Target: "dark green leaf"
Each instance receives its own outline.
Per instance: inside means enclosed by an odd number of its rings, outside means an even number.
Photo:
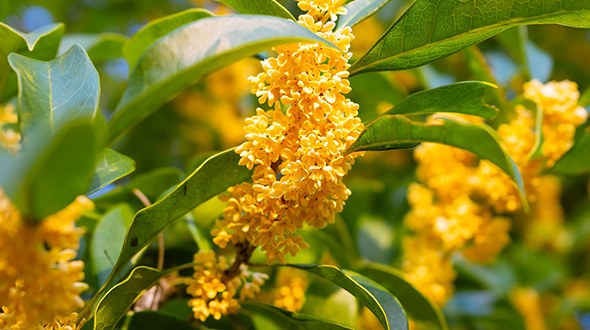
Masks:
[[[461,1],[449,0],[416,0],[392,25],[374,46],[350,68],[351,75],[365,72],[409,69],[429,63],[489,38],[513,26],[532,24],[557,24],[585,28],[590,27],[590,2],[586,0],[557,0],[547,1],[517,0],[481,1],[471,0]]]
[[[4,23],[0,23],[0,63],[0,101],[4,100],[16,94],[17,90],[16,76],[10,68],[7,58],[10,53],[19,53],[31,58],[48,61],[54,58],[58,50],[59,44],[64,32],[64,24],[51,24],[29,34],[23,33],[12,28]]]
[[[495,38],[498,42],[508,53],[512,58],[520,64],[522,64],[525,70],[528,70],[527,65],[526,43],[527,39],[527,26],[518,26],[509,29],[497,35]]]
[[[475,124],[445,119],[438,123],[429,125],[424,123],[411,121],[406,116],[386,114],[377,118],[368,124],[358,140],[349,148],[348,152],[361,151],[373,151],[393,149],[413,143],[424,142],[440,143],[469,151],[481,158],[489,161],[496,165],[513,179],[517,185],[525,210],[528,206],[524,191],[524,184],[518,168],[501,145],[501,140],[495,131],[485,124]]]
[[[306,314],[287,311],[271,305],[260,302],[250,301],[243,304],[244,308],[249,310],[256,314],[259,314],[264,316],[271,320],[280,329],[298,329],[321,330],[337,330],[350,329],[354,330],[354,328],[326,319]]]
[[[151,21],[134,34],[125,44],[122,51],[129,65],[132,70],[146,50],[156,41],[182,26],[195,21],[208,17],[215,16],[211,13],[203,9],[195,9],[193,8]]]
[[[123,245],[125,234],[133,218],[133,212],[128,204],[121,204],[107,211],[96,227],[90,245],[90,256],[94,273],[98,280],[98,287],[102,286],[106,281],[112,270],[116,258],[119,254]]]
[[[371,16],[387,4],[391,0],[357,0],[345,6],[347,10],[347,14],[340,17],[337,22],[338,30],[341,30],[348,26],[353,26],[360,23]]]
[[[166,274],[156,269],[143,266],[141,266],[134,269],[126,280],[116,285],[110,290],[106,294],[99,302],[94,315],[94,330],[109,330],[114,328],[122,317],[127,313],[127,311],[144,292],[157,283],[160,278]]]
[[[498,84],[485,58],[480,50],[476,46],[472,46],[465,49],[464,52],[468,66],[472,76],[477,80],[488,82],[497,86]],[[500,108],[499,115],[493,119],[495,123],[502,123],[506,121],[513,109],[506,98],[503,88],[498,88],[494,89],[490,89],[484,98],[485,101],[494,105]]]
[[[76,197],[85,193],[95,164],[96,150],[96,141],[94,131],[90,123],[81,123],[75,122],[64,127],[54,135],[49,134],[45,131],[39,131],[29,137],[21,152],[17,157],[0,159],[0,184],[7,195],[15,204],[28,221],[36,222],[62,209],[72,202]]]
[[[106,149],[99,158],[99,162],[96,166],[94,175],[92,177],[90,187],[87,193],[87,195],[92,193],[117,180],[129,174],[135,170],[135,162],[130,158],[111,149]]]
[[[394,329],[408,330],[408,321],[404,310],[397,298],[379,284],[361,275],[351,271],[346,270],[342,270],[336,267],[328,265],[290,265],[290,266],[305,270],[325,278],[352,294],[375,315],[385,330]]]
[[[297,42],[317,42],[330,44],[307,29],[294,22],[274,17],[237,15],[206,18],[185,26],[160,39],[147,50],[131,76],[125,93],[107,127],[106,142],[111,144],[122,135],[180,92],[210,73],[242,58],[250,56],[278,45]]]
[[[242,14],[249,15],[265,15],[274,16],[291,20],[296,21],[296,20],[293,16],[288,10],[275,0],[216,0],[225,4]]]
[[[145,311],[143,312],[135,313],[132,317],[128,330],[160,330],[164,329],[185,330],[196,330],[199,329],[187,321],[182,320],[166,313],[150,311]]]
[[[76,44],[80,44],[87,51],[88,55],[94,63],[101,62],[116,58],[123,57],[123,47],[128,39],[124,35],[116,33],[103,33],[101,34],[69,34],[64,37],[61,43],[59,53],[61,54]]]
[[[182,178],[180,169],[175,168],[166,167],[156,169],[152,171],[133,176],[129,183],[118,187],[94,200],[97,209],[107,209],[124,200],[132,205],[137,209],[141,209],[145,206],[141,203],[133,193],[134,188],[140,191],[151,201],[154,201],[165,191],[171,187],[175,186],[180,182]]]
[[[532,159],[539,158],[543,156],[543,146],[544,138],[542,130],[543,124],[543,120],[544,116],[543,109],[533,102],[528,101],[531,109],[533,107],[536,118],[535,129],[535,142],[532,148],[527,156],[528,159]]]
[[[573,147],[561,157],[549,171],[552,173],[559,173],[576,174],[585,173],[590,171],[590,127],[581,128],[581,131],[577,138]]]
[[[485,82],[461,82],[415,93],[407,97],[404,101],[385,113],[386,114],[401,114],[405,115],[412,114],[429,114],[441,112],[448,113],[459,113],[478,116],[485,118],[492,118],[498,113],[497,109],[486,104],[483,100],[484,93],[488,90],[492,90],[497,88],[496,86]]]
[[[397,298],[398,298],[410,318],[417,322],[418,329],[439,330],[444,330],[448,329],[447,323],[440,309],[437,307],[425,297],[411,284],[406,281],[402,272],[394,268],[379,264],[368,264],[360,269],[359,272],[378,283],[382,285]]]
[[[211,157],[163,199],[149,207],[144,209],[137,213],[126,235],[124,244],[110,277],[105,286],[110,282],[125,265],[160,233],[198,205],[223,192],[228,188],[251,178],[252,171],[243,166],[238,165],[240,156],[231,149]]]
[[[98,74],[84,49],[80,45],[76,45],[67,52],[53,61],[45,62],[28,58],[18,54],[11,54],[8,58],[10,64],[17,73],[19,86],[19,108],[20,130],[26,140],[27,131],[48,128],[52,131],[56,131],[73,120],[93,120],[97,112],[100,92],[100,86]]]

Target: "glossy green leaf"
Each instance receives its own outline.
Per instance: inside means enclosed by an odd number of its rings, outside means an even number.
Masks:
[[[76,123],[68,124],[55,134],[50,134],[46,131],[39,131],[29,137],[17,157],[0,158],[0,186],[23,214],[27,221],[36,222],[62,209],[75,200],[76,196],[81,195],[86,191],[95,164],[96,150],[96,140],[94,131],[90,123]]]
[[[125,238],[125,233],[132,221],[134,215],[132,210],[128,204],[121,204],[112,208],[103,215],[95,229],[90,246],[90,258],[93,271],[97,278],[99,287],[105,283],[111,273],[115,260],[120,252]]]
[[[159,39],[163,37],[184,25],[208,17],[214,16],[214,14],[206,10],[193,8],[151,21],[135,33],[125,44],[122,51],[125,58],[129,64],[130,68],[133,69],[141,57],[150,46]]]
[[[590,127],[586,127],[581,129],[580,133],[576,139],[572,148],[561,157],[549,171],[551,173],[558,173],[577,174],[590,172]]]
[[[348,152],[363,151],[373,151],[393,149],[406,146],[411,143],[428,142],[444,144],[469,151],[481,158],[489,161],[496,165],[513,179],[517,186],[526,209],[528,205],[524,192],[524,185],[519,170],[516,165],[501,145],[501,140],[495,131],[490,127],[484,124],[475,124],[445,119],[435,124],[427,124],[411,121],[406,116],[385,114],[368,123],[364,131],[356,142],[349,148]]]
[[[484,81],[494,85],[498,85],[485,58],[480,50],[475,46],[465,48],[464,53],[466,58],[467,64],[471,74],[476,80]],[[497,106],[502,110],[499,114],[501,118],[496,118],[496,120],[504,119],[512,108],[503,93],[502,88],[496,88],[494,89],[490,89],[486,94],[484,100],[488,101]]]
[[[385,113],[387,114],[401,114],[405,115],[414,114],[429,114],[441,112],[446,113],[458,113],[478,116],[485,118],[492,118],[498,114],[497,109],[486,104],[483,100],[484,93],[489,90],[497,89],[497,86],[484,82],[461,82],[415,93],[409,96],[396,106]]]
[[[391,0],[357,0],[345,6],[347,10],[347,14],[340,17],[337,22],[337,29],[341,30],[348,26],[352,27],[353,26],[360,23],[374,14],[389,2]]]
[[[252,171],[243,166],[238,165],[240,156],[231,149],[211,157],[196,170],[184,181],[165,197],[153,205],[142,210],[137,213],[125,237],[125,242],[107,284],[100,290],[104,290],[106,286],[129,261],[154,239],[157,235],[200,204],[221,193],[230,187],[243,182],[251,178]]]
[[[354,328],[344,325],[334,321],[306,314],[288,311],[265,303],[254,301],[249,301],[243,304],[244,308],[256,314],[259,314],[265,316],[281,329],[298,329],[321,330],[354,330]]]
[[[548,1],[514,0],[481,1],[471,0],[464,1],[446,0],[416,0],[392,25],[374,46],[350,68],[351,75],[367,72],[409,69],[427,64],[484,40],[514,26],[532,24],[556,24],[584,28],[590,28],[590,0],[554,0]]]
[[[135,162],[130,158],[111,149],[106,149],[99,157],[99,161],[95,168],[95,171],[92,177],[90,187],[87,193],[87,195],[92,193],[121,178],[131,173],[135,170]]]
[[[111,288],[99,302],[94,314],[94,330],[109,330],[114,328],[122,317],[126,314],[128,309],[133,305],[142,294],[159,281],[159,279],[165,275],[165,273],[156,269],[143,266],[139,266],[133,270],[127,279]]]
[[[382,286],[364,276],[348,270],[342,270],[334,266],[328,265],[289,265],[310,272],[327,279],[352,294],[375,315],[385,330],[396,329],[408,330],[408,321],[404,310],[397,298],[394,296]]]
[[[25,140],[28,131],[42,129],[46,126],[54,132],[73,120],[93,120],[97,112],[100,92],[100,85],[98,73],[82,46],[76,45],[67,52],[58,58],[49,62],[34,60],[18,54],[11,54],[8,58],[10,64],[17,73],[19,86],[19,116],[20,130],[24,135]]]
[[[274,16],[291,20],[296,21],[296,20],[290,12],[278,2],[275,0],[218,0],[218,1],[227,5],[242,14],[249,15],[263,15]]]
[[[448,325],[440,309],[430,301],[418,290],[404,278],[403,272],[391,267],[379,264],[369,264],[362,267],[359,272],[376,282],[382,285],[397,298],[398,298],[408,315],[417,323],[418,329],[431,330],[448,330]]]
[[[528,159],[532,159],[539,158],[543,156],[543,146],[544,138],[542,129],[536,129],[543,127],[543,122],[544,116],[543,109],[534,102],[530,102],[530,108],[533,108],[536,117],[535,130],[535,142],[532,148],[527,156]]]
[[[295,22],[274,17],[262,16],[232,15],[234,16],[211,17],[203,19],[185,26],[160,39],[146,51],[131,76],[126,90],[107,127],[106,142],[110,144],[177,94],[208,74],[238,60],[279,45],[297,42],[312,42],[329,43]]]
[[[7,99],[17,93],[17,87],[16,76],[10,67],[7,58],[10,53],[19,53],[31,58],[48,61],[54,58],[57,52],[59,44],[64,32],[64,24],[51,24],[29,34],[23,33],[12,28],[4,23],[0,23],[0,63],[0,101]]]
[[[123,47],[127,41],[127,37],[121,34],[115,33],[103,33],[99,34],[67,34],[62,40],[59,50],[60,55],[72,47],[76,44],[80,44],[87,51],[88,55],[94,63],[101,62],[116,58],[123,57]]]
[[[527,26],[515,26],[517,27],[510,28],[503,32],[499,34],[495,37],[496,41],[504,48],[513,59],[519,63],[524,65],[525,69],[527,69],[527,56],[526,52],[527,30]]]
[[[137,209],[143,208],[144,206],[133,193],[134,188],[140,191],[151,201],[154,201],[165,191],[171,187],[175,186],[182,180],[182,173],[178,168],[164,167],[134,176],[131,179],[126,185],[119,186],[94,200],[96,208],[104,210],[109,208],[123,201],[125,201],[132,205]]]
[[[194,326],[189,322],[168,314],[160,312],[148,311],[136,313],[132,316],[131,321],[127,330],[147,330],[154,329],[152,330],[161,329],[188,330],[197,330],[198,328]]]

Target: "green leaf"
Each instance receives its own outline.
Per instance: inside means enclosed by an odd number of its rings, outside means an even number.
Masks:
[[[106,130],[106,142],[110,144],[177,94],[208,74],[238,60],[279,45],[298,42],[317,42],[332,45],[305,28],[294,22],[274,17],[236,15],[232,16],[212,17],[203,19],[185,26],[160,39],[147,50],[131,76],[126,90]]]
[[[553,167],[548,170],[549,173],[555,173],[578,174],[590,172],[590,126],[586,125],[586,127],[579,129],[580,133],[576,139],[574,146],[558,160]]]
[[[480,50],[475,46],[465,48],[464,53],[466,58],[467,64],[472,75],[476,80],[484,81],[498,86],[498,84],[485,58]],[[508,101],[503,93],[502,89],[497,88],[495,89],[491,89],[486,95],[485,100],[486,100],[497,106],[502,110],[499,113],[501,118],[496,118],[496,121],[500,121],[504,119],[510,111],[513,111]]]
[[[205,201],[225,191],[230,187],[243,182],[251,178],[252,171],[243,166],[238,165],[240,156],[231,149],[211,157],[206,161],[184,181],[160,201],[138,212],[135,217],[125,237],[125,243],[109,278],[100,291],[104,290],[126,264],[159,234],[183,216]]]
[[[121,204],[112,208],[105,213],[96,227],[90,245],[90,258],[92,262],[92,268],[98,280],[99,287],[105,283],[113,268],[115,259],[119,254],[123,245],[125,233],[132,221],[134,213],[128,204]]]
[[[288,10],[275,0],[216,0],[227,5],[242,14],[249,15],[263,15],[274,16],[295,21],[297,20],[293,16]]]
[[[288,311],[265,303],[254,301],[249,301],[242,304],[244,308],[251,311],[256,314],[259,314],[268,318],[282,329],[298,329],[321,330],[341,330],[345,329],[350,330],[354,330],[354,328],[326,319],[306,314]]]
[[[135,170],[135,162],[130,158],[111,149],[106,149],[99,158],[99,162],[96,166],[94,175],[92,177],[90,187],[86,194],[88,195],[125,176],[131,173]]]
[[[48,127],[54,132],[73,120],[93,120],[97,112],[100,92],[100,86],[98,74],[84,49],[80,45],[76,45],[67,52],[53,61],[45,62],[28,58],[18,54],[11,54],[8,58],[10,64],[17,73],[19,86],[19,114],[20,130],[24,135],[24,139],[29,130],[36,130]]]
[[[165,191],[171,187],[176,186],[182,179],[180,169],[169,167],[164,167],[153,170],[149,172],[140,174],[132,177],[129,183],[118,187],[94,200],[97,209],[107,209],[122,201],[126,201],[138,209],[145,207],[133,193],[134,188],[140,191],[151,201],[154,201]]]
[[[543,146],[544,138],[542,130],[543,124],[543,120],[544,116],[543,109],[534,102],[530,101],[525,102],[530,104],[530,108],[533,108],[536,117],[535,130],[535,142],[532,148],[527,156],[528,159],[532,159],[539,158],[543,156]]]
[[[126,314],[128,309],[133,305],[142,294],[159,281],[159,279],[166,274],[156,269],[143,266],[135,268],[126,280],[114,286],[99,302],[94,314],[94,330],[109,330],[114,328],[122,317]]]
[[[375,119],[369,123],[357,141],[349,148],[347,152],[366,151],[375,151],[393,149],[406,146],[412,143],[427,142],[444,144],[469,151],[481,158],[489,161],[496,165],[511,177],[517,185],[525,210],[529,207],[525,196],[523,180],[516,165],[501,145],[501,140],[495,131],[490,127],[484,124],[475,124],[445,119],[440,123],[427,125],[421,122],[413,122],[405,116],[386,114]]]
[[[298,268],[315,274],[325,278],[352,294],[375,315],[385,330],[395,329],[396,330],[401,329],[408,330],[408,321],[404,310],[397,298],[379,284],[357,273],[347,270],[342,270],[336,267],[328,265],[289,265],[292,267]]]
[[[81,34],[77,33],[64,36],[59,49],[59,54],[62,54],[76,44],[80,44],[87,51],[88,55],[94,63],[101,62],[116,58],[123,57],[123,47],[127,41],[127,37],[121,34],[115,33],[87,34]]]
[[[431,302],[416,289],[413,285],[406,281],[403,272],[391,267],[379,264],[368,264],[361,268],[359,272],[376,282],[381,284],[399,300],[410,318],[417,322],[418,329],[439,330],[448,330],[448,325],[440,309]]]
[[[17,88],[16,76],[10,68],[7,58],[10,53],[19,53],[28,57],[47,61],[54,58],[58,50],[59,44],[64,32],[64,24],[52,24],[42,28],[29,34],[23,33],[12,28],[4,23],[0,23],[0,54],[0,101],[6,100],[16,94]]]
[[[527,58],[526,49],[526,42],[528,38],[527,33],[527,26],[515,26],[517,27],[510,28],[503,32],[497,35],[495,38],[498,42],[517,63],[522,64],[525,70],[528,70]],[[526,77],[529,77],[528,73]]]
[[[214,16],[214,14],[206,10],[193,8],[151,21],[135,33],[125,44],[122,50],[124,57],[132,70],[135,66],[145,52],[154,42],[186,24],[208,17]]]
[[[78,195],[82,195],[86,191],[95,164],[96,150],[96,140],[93,126],[89,123],[74,122],[64,127],[58,133],[51,135],[44,131],[35,132],[25,143],[21,152],[17,157],[0,158],[0,184],[7,195],[29,222],[36,222],[62,209],[72,202]]]
[[[357,0],[345,6],[347,10],[347,14],[340,17],[337,22],[337,30],[341,30],[348,26],[352,27],[353,26],[360,23],[371,16],[387,4],[391,0]]]
[[[409,69],[427,64],[484,40],[514,26],[532,24],[558,24],[573,27],[590,28],[590,2],[586,0],[554,0],[548,1],[514,0],[481,1],[471,0],[462,1],[448,0],[416,0],[392,25],[388,30],[370,50],[350,68],[351,75],[365,72]]]
[[[484,93],[488,90],[492,90],[497,88],[495,85],[484,82],[477,82],[461,82],[436,88],[415,93],[409,96],[396,106],[384,114],[401,114],[405,115],[414,114],[429,114],[441,112],[446,113],[457,113],[473,115],[485,118],[494,118],[498,113],[497,109],[486,104],[483,100]]]
[[[198,328],[194,326],[189,322],[163,312],[145,311],[143,312],[135,313],[132,317],[131,321],[127,330],[139,330],[162,329],[187,330],[197,330]]]

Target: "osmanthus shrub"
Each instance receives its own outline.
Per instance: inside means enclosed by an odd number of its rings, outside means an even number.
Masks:
[[[109,34],[59,52],[64,24],[54,24],[26,34],[0,22],[0,329],[356,329],[449,329],[445,316],[453,317],[453,308],[441,309],[454,294],[456,280],[482,282],[493,292],[484,299],[511,306],[506,324],[528,329],[545,329],[539,287],[524,282],[504,288],[492,287],[497,274],[478,264],[493,264],[515,235],[534,248],[566,251],[560,237],[564,230],[558,173],[579,174],[590,170],[587,112],[579,103],[578,85],[570,81],[542,83],[534,79],[511,87],[512,101],[506,98],[507,87],[499,87],[476,44],[497,35],[525,58],[521,25],[555,24],[590,29],[590,0],[413,1],[365,54],[352,54],[351,43],[366,36],[354,34],[354,26],[377,13],[388,0],[296,0],[298,18],[276,0],[222,1],[215,13],[194,8],[149,22],[130,37]],[[115,150],[135,126],[180,94],[205,78],[208,85],[208,112],[216,113],[219,99],[235,99],[227,92],[248,84],[259,105],[243,126],[243,143],[198,163],[179,184],[179,170],[167,168],[129,180],[121,179],[135,170],[136,162]],[[411,210],[404,216],[403,250],[397,263],[375,263],[359,257],[349,225],[339,218],[352,191],[343,182],[356,160],[367,152],[415,148],[416,172],[406,194]],[[367,122],[360,120],[364,108],[346,95],[354,93],[349,77],[373,72],[414,70],[462,50],[476,81],[464,81],[416,92],[400,100]],[[98,110],[102,91],[95,63],[122,56],[132,69],[123,93],[107,121]],[[164,234],[181,223],[194,239],[191,262],[165,265]],[[229,69],[238,59],[259,57],[261,72],[248,78],[216,79],[213,73]],[[209,204],[216,196],[225,206],[212,225],[194,221],[196,207]],[[331,299],[305,298],[314,291],[321,292],[332,285],[343,292]],[[334,312],[346,300],[356,299],[354,311]],[[230,119],[218,116],[212,126],[228,131]],[[300,258],[307,251],[316,251],[317,257]],[[335,225],[336,238],[323,229]],[[384,95],[369,90],[371,100]],[[138,199],[143,205],[133,216]],[[460,298],[451,305],[460,310]]]

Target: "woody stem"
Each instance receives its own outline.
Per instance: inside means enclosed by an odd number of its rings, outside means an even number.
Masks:
[[[257,246],[253,246],[248,242],[240,242],[235,245],[236,249],[236,256],[235,260],[231,266],[226,270],[223,278],[223,282],[227,283],[240,274],[240,266],[243,264],[247,264]]]

